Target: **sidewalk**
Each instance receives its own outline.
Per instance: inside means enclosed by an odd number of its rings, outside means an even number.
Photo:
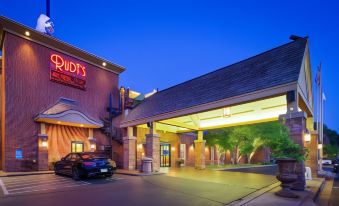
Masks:
[[[317,197],[322,189],[325,182],[325,178],[315,178],[312,180],[308,180],[306,184],[306,191],[292,191],[300,197],[298,198],[285,198],[279,197],[274,194],[275,192],[280,190],[280,183],[273,184],[269,191],[259,192],[250,195],[239,202],[235,202],[231,205],[241,206],[239,205],[254,206],[269,206],[273,205],[286,206],[308,206],[317,205],[313,202]]]

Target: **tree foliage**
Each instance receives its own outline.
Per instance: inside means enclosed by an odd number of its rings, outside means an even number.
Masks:
[[[294,158],[300,161],[305,159],[306,150],[299,145],[293,142],[289,136],[289,131],[285,126],[278,122],[268,122],[257,124],[231,127],[208,132],[205,137],[207,144],[211,146],[218,145],[219,149],[219,152],[226,152],[227,150],[231,151],[232,157],[235,164],[239,161],[241,157],[246,156],[250,164],[251,159],[256,151],[260,148],[265,147],[269,147],[271,151],[273,157],[288,158]]]

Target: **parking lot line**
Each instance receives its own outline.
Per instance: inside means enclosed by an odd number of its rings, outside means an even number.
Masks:
[[[53,190],[61,189],[59,187],[55,187],[53,188],[49,188],[34,190],[24,191],[16,192],[12,193],[14,192],[9,193],[9,195],[21,194],[25,193],[36,192],[42,191]],[[73,185],[63,186],[66,187],[75,187],[84,185],[88,185],[86,184],[81,184],[77,185]]]
[[[11,186],[22,185],[29,185],[40,184],[40,183],[39,179],[38,181],[34,180],[34,182],[30,181],[22,182],[6,182],[7,187]],[[42,181],[45,183],[60,182],[71,182],[71,180],[65,179],[52,179],[54,180]]]
[[[12,189],[8,189],[8,192],[12,193],[12,191],[23,190],[31,188],[42,187],[50,185],[49,183],[45,183],[43,184],[32,186],[23,187]],[[77,182],[76,185],[87,185],[90,183],[81,182],[80,184],[80,181],[79,184]],[[58,184],[58,186],[62,186],[63,188],[63,185],[68,185],[68,183],[60,183],[62,184]]]
[[[4,194],[4,195],[8,195],[9,194],[4,184],[0,178],[0,186]]]

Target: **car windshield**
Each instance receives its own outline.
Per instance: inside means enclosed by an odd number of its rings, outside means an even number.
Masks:
[[[90,159],[103,158],[107,158],[102,155],[93,153],[83,153],[85,154],[80,154],[81,158],[85,160]]]

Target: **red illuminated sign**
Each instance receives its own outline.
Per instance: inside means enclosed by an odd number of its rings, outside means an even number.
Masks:
[[[75,87],[82,89],[86,89],[86,68],[83,64],[76,61],[67,57],[54,53],[53,52],[50,56],[50,76],[51,80],[60,83]]]

